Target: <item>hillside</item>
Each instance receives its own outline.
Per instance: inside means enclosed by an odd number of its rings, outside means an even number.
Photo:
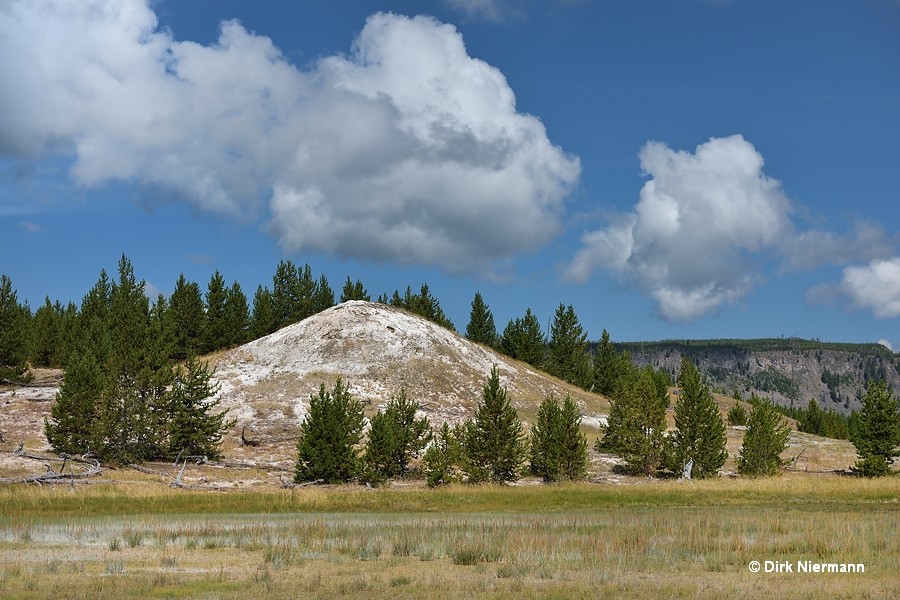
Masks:
[[[552,393],[561,398],[568,393],[576,399],[585,414],[584,427],[591,442],[610,407],[607,398],[578,389],[410,313],[390,306],[365,302],[347,302],[243,346],[207,357],[217,369],[216,377],[221,386],[217,397],[237,423],[224,439],[224,453],[231,469],[214,466],[191,466],[184,478],[195,483],[207,480],[226,486],[280,485],[293,468],[296,457],[295,441],[310,398],[323,383],[330,388],[338,375],[348,383],[352,394],[364,402],[369,417],[404,386],[410,397],[420,402],[435,427],[445,420],[455,423],[472,415],[491,367],[495,364],[521,418],[531,423],[543,398]],[[38,372],[31,386],[0,386],[0,476],[34,474],[35,461],[13,454],[21,443],[27,451],[45,453],[50,450],[42,429],[61,378],[61,371]],[[794,432],[785,457],[801,456],[796,469],[813,472],[846,469],[855,454],[849,442],[825,439]],[[748,356],[720,349],[701,351],[691,356],[710,372],[728,362],[747,364]],[[777,351],[748,358],[758,370],[793,360],[795,376],[811,357]],[[590,475],[596,481],[627,481],[610,470],[618,459],[591,451]],[[658,354],[635,355],[672,370],[680,363],[680,351],[660,349]],[[728,428],[728,449],[731,455],[723,470],[731,474],[744,431]],[[849,360],[822,350],[822,358],[812,355],[811,360],[836,371]],[[154,473],[166,472],[166,482],[177,476],[178,467],[154,463]],[[717,394],[715,398],[723,414],[734,404],[734,400]],[[242,433],[258,445],[242,445]],[[674,426],[671,406],[667,416],[670,427]],[[122,471],[109,477],[123,477]]]
[[[608,400],[565,383],[404,310],[382,304],[350,300],[258,340],[212,357],[221,389],[218,396],[238,421],[238,431],[247,426],[257,437],[279,437],[296,432],[307,410],[310,395],[324,383],[329,390],[338,376],[342,377],[355,398],[365,402],[369,416],[404,387],[408,395],[422,404],[422,412],[438,427],[444,420],[454,423],[471,416],[481,397],[482,388],[493,365],[499,369],[502,384],[508,388],[512,402],[526,422],[534,416],[541,401],[551,393],[562,399],[567,393],[577,400],[584,411],[586,425],[597,425],[608,409]]]
[[[785,406],[805,407],[810,398],[815,398],[820,407],[846,414],[860,407],[867,383],[870,379],[884,379],[896,390],[900,390],[900,375],[897,356],[880,344],[833,344],[792,338],[763,340],[686,340],[617,344],[618,350],[628,350],[637,365],[650,364],[676,374],[683,356],[688,356],[698,367],[713,388],[730,395],[735,387],[747,398],[752,391]]]

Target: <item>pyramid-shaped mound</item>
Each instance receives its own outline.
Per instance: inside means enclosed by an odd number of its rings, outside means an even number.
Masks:
[[[274,436],[295,432],[307,411],[310,395],[316,393],[322,383],[330,390],[337,376],[341,376],[355,398],[367,404],[368,415],[404,388],[409,396],[420,403],[435,427],[445,420],[454,423],[472,415],[492,366],[496,365],[513,404],[527,422],[533,418],[542,399],[551,393],[562,399],[567,392],[580,403],[585,413],[585,424],[595,423],[608,407],[606,399],[565,383],[404,310],[379,303],[350,301],[331,308],[255,341],[213,357],[221,389],[218,396],[238,423],[237,427],[249,426],[259,434]]]

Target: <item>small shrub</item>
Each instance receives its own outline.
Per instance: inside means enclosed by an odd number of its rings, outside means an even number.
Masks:
[[[514,577],[518,575],[518,570],[515,566],[507,564],[503,564],[497,567],[496,573],[496,577],[503,579],[510,578]]]
[[[161,559],[161,566],[166,567],[177,567],[177,560],[174,555],[168,554],[164,554]]]
[[[483,558],[482,552],[478,549],[468,546],[456,548],[451,552],[451,557],[453,564],[460,565],[476,565],[480,563]]]
[[[357,550],[356,555],[358,559],[363,561],[376,560],[382,555],[382,550],[381,545],[370,540],[369,540],[364,544],[360,545]]]
[[[139,530],[129,528],[123,531],[123,537],[126,543],[130,548],[134,548],[138,547],[142,544],[143,538],[143,532]]]
[[[272,578],[271,573],[267,567],[263,566],[262,567],[258,567],[254,575],[254,581],[257,583],[267,584],[271,582]]]

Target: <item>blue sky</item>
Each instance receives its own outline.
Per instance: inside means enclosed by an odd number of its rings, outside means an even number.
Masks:
[[[884,340],[900,348],[900,192],[900,3],[891,0],[770,2],[678,0],[631,2],[561,0],[309,1],[1,0],[0,5],[0,269],[34,308],[49,298],[77,302],[124,251],[150,288],[169,294],[180,273],[205,287],[215,268],[251,295],[284,257],[326,275],[337,293],[347,275],[361,280],[373,296],[427,282],[458,329],[464,329],[473,294],[480,289],[500,328],[530,307],[546,323],[559,303],[572,304],[593,340],[606,328],[614,340],[790,336],[859,342]]]

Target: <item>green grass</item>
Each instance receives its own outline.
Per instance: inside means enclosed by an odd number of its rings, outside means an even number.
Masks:
[[[441,513],[591,511],[602,508],[704,506],[740,506],[777,507],[814,505],[824,509],[900,502],[900,478],[869,480],[856,478],[802,476],[760,480],[744,479],[695,482],[659,481],[629,485],[603,485],[585,484],[511,487],[497,486],[457,486],[436,489],[390,490],[372,490],[355,486],[290,490],[211,492],[105,485],[68,489],[10,486],[0,487],[0,524],[8,524],[12,517],[24,533],[31,520],[66,518],[184,514],[259,514],[336,512],[373,513],[395,512]],[[128,530],[123,537],[127,545],[140,545],[144,532]]]

